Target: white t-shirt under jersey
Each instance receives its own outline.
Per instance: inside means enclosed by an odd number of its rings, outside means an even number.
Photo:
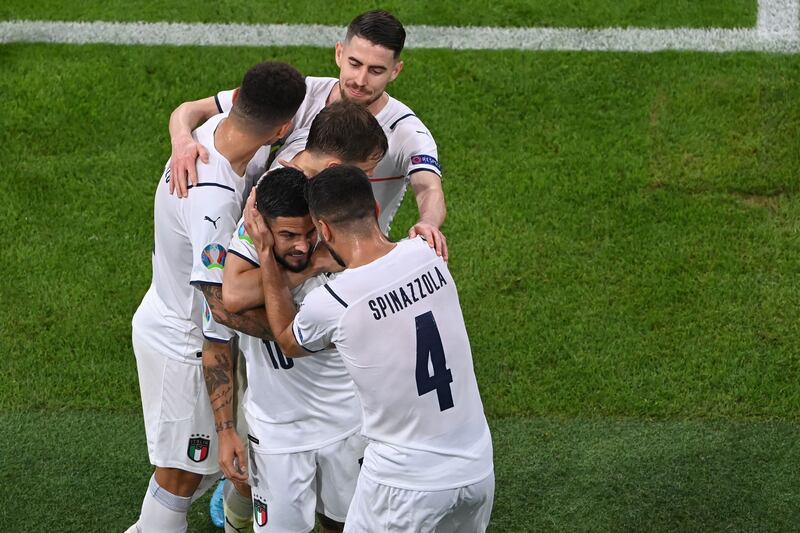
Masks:
[[[133,326],[153,347],[168,357],[200,364],[202,359],[198,355],[202,348],[202,317],[204,298],[201,292],[192,287],[192,283],[221,284],[226,251],[230,238],[241,215],[244,202],[252,184],[264,170],[269,155],[266,148],[261,148],[250,163],[245,176],[237,175],[227,160],[215,149],[214,132],[227,113],[214,116],[192,133],[195,140],[209,149],[209,164],[197,163],[198,182],[187,199],[181,199],[169,193],[170,170],[168,161],[156,191],[154,210],[154,246],[152,260],[152,283],[133,318]]]
[[[410,108],[389,95],[389,101],[376,116],[388,139],[388,152],[375,169],[374,176],[370,179],[375,197],[380,206],[379,225],[384,232],[388,233],[391,222],[400,206],[411,174],[418,171],[427,170],[441,176],[437,146],[429,130]],[[338,80],[334,78],[322,77],[306,77],[306,96],[293,120],[294,129],[308,129],[315,116],[325,107],[328,98]],[[220,112],[229,111],[232,107],[232,101],[235,90],[219,92],[215,98]],[[282,153],[282,149],[276,153],[277,158],[290,159],[291,155]]]
[[[261,453],[291,453],[322,448],[357,432],[361,427],[361,409],[352,380],[336,350],[326,347],[313,357],[286,358],[275,343],[240,334],[240,347],[245,356],[248,386],[245,393],[243,404],[253,447]],[[241,220],[237,230],[230,241],[229,253],[236,255],[257,266],[258,256]],[[330,278],[324,274],[309,279],[292,291],[296,305],[302,306],[305,296],[313,289],[324,284]]]
[[[311,352],[334,343],[354,381],[363,409],[363,434],[370,442],[365,453],[362,474],[379,483],[404,489],[430,491],[466,486],[484,479],[493,471],[491,438],[474,373],[470,346],[455,285],[445,262],[420,237],[399,242],[391,252],[367,265],[346,270],[324,285],[308,294],[293,323],[293,331],[298,342]]]

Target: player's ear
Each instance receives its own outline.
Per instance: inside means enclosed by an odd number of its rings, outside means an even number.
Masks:
[[[276,134],[279,139],[284,137],[289,130],[292,126],[293,124],[292,120],[289,120],[289,121],[282,125]]]
[[[404,66],[404,64],[402,60],[398,61],[397,61],[392,71],[390,78],[390,82],[395,80],[402,70]]]
[[[342,161],[337,158],[333,157],[328,160],[325,166],[326,169],[341,165]]]
[[[337,41],[336,45],[335,46],[335,61],[338,67],[341,68],[341,62],[343,54],[343,45],[341,41]]]
[[[330,227],[327,222],[323,219],[318,219],[317,224],[318,230],[322,238],[326,242],[330,242],[332,235],[331,230],[330,232]]]

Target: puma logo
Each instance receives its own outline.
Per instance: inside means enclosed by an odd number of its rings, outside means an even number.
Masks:
[[[217,217],[216,219],[212,220],[209,216],[205,216],[203,220],[211,222],[214,226],[215,229],[217,229],[217,221],[222,217]]]

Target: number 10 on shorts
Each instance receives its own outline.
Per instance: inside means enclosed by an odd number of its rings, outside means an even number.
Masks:
[[[437,392],[440,412],[455,407],[450,386],[453,381],[451,370],[446,367],[446,360],[440,335],[432,312],[429,311],[415,317],[417,338],[416,371],[416,382],[419,396],[435,391]],[[434,373],[430,376],[428,364],[429,359]]]

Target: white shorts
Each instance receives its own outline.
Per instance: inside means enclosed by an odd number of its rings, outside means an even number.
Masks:
[[[250,444],[250,463],[249,468],[254,510],[254,531],[276,533],[307,533],[315,527],[315,511],[337,522],[344,522],[357,482],[366,442],[359,434],[355,433],[337,442],[316,450],[284,454],[267,454],[258,452]]]
[[[134,333],[133,338],[133,347],[136,358],[149,458],[154,466],[179,469],[205,475],[219,473],[217,440],[213,414],[204,381],[202,366],[178,361],[160,354]]]
[[[360,477],[347,517],[344,533],[387,533],[416,532],[421,533],[484,532],[488,526],[494,497],[494,472],[482,481],[460,488],[430,492],[401,489],[377,483],[363,476]]]

